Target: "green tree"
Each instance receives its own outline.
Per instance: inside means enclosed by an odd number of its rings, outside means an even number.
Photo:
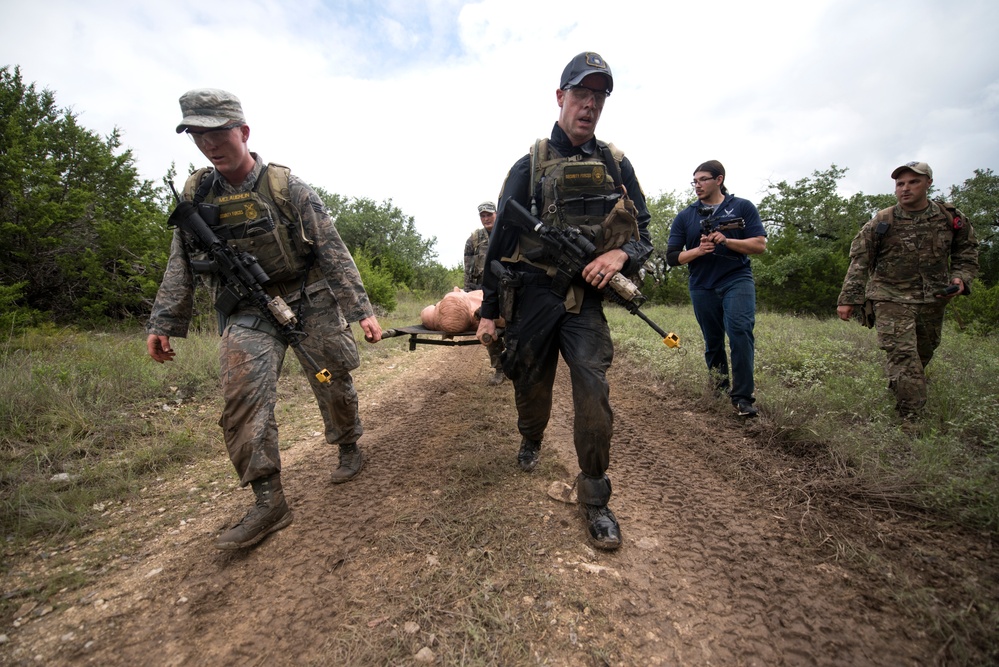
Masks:
[[[951,186],[947,199],[958,207],[969,219],[973,225],[980,244],[979,253],[980,272],[977,281],[991,287],[999,284],[999,175],[994,174],[991,169],[976,169],[972,178],[965,180],[963,184]]]
[[[847,170],[833,164],[827,171],[815,171],[812,175],[790,184],[786,181],[770,185],[758,208],[768,234],[767,252],[753,259],[760,304],[777,310],[825,315],[835,311],[837,297],[849,263],[849,247],[856,232],[880,208],[894,204],[894,197],[881,195],[869,196],[859,192],[848,199],[839,194],[836,186]]]
[[[643,268],[645,272],[642,288],[644,294],[654,303],[673,304],[681,304],[689,301],[688,284],[689,273],[686,266],[668,267],[666,260],[667,244],[672,223],[676,216],[694,197],[691,190],[680,194],[675,191],[663,192],[654,197],[647,198],[646,202],[651,216],[649,231],[653,246],[653,251]]]
[[[0,68],[0,282],[6,300],[18,309],[45,313],[57,322],[97,321],[143,314],[154,295],[169,246],[169,233],[164,224],[166,214],[150,181],[139,180],[130,149],[119,152],[121,145],[117,129],[105,139],[79,125],[72,111],[57,108],[54,93],[24,84],[19,68]]]
[[[369,259],[371,266],[387,272],[396,285],[416,289],[422,272],[435,264],[436,254],[435,250],[436,238],[424,239],[415,228],[414,218],[405,214],[388,199],[380,204],[366,198],[348,198],[316,188],[317,192],[327,207],[341,237],[352,253],[363,252]]]

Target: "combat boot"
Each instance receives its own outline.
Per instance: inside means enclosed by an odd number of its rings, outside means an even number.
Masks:
[[[333,472],[331,476],[331,481],[336,484],[347,482],[356,476],[360,471],[364,463],[364,456],[356,443],[339,444],[339,465]]]
[[[601,506],[579,503],[579,509],[580,513],[587,523],[588,540],[592,546],[605,550],[614,550],[620,547],[621,543],[620,529],[616,517],[606,504]]]
[[[519,467],[525,472],[529,472],[535,468],[539,461],[539,451],[541,446],[541,442],[523,438],[517,459]]]
[[[251,485],[256,497],[256,502],[239,523],[219,536],[215,544],[216,548],[222,550],[234,550],[251,546],[263,540],[267,535],[292,524],[293,516],[285,500],[279,473],[267,477],[251,481]]]

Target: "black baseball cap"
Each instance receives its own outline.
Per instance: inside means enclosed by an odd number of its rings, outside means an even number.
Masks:
[[[562,74],[560,88],[564,90],[568,87],[578,85],[587,75],[595,73],[604,75],[607,80],[606,90],[608,94],[612,92],[613,86],[613,76],[607,63],[600,55],[594,52],[584,52],[575,56],[564,69]]]

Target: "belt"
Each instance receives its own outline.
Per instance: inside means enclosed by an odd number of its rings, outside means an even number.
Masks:
[[[294,295],[301,290],[303,285],[310,286],[319,281],[324,279],[324,275],[320,267],[317,266],[312,268],[304,278],[299,277],[276,283],[269,284],[264,287],[265,292],[272,297],[281,297],[288,301],[287,297]]]
[[[275,338],[282,339],[280,332],[270,321],[260,316],[249,313],[243,313],[228,317],[227,326],[237,325],[247,329],[260,331],[269,334]]]

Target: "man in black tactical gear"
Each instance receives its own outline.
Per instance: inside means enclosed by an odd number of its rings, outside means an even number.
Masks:
[[[602,308],[603,290],[618,272],[634,276],[653,250],[648,231],[649,215],[643,194],[630,161],[612,145],[595,139],[595,128],[614,83],[609,66],[596,52],[585,52],[574,57],[565,68],[555,97],[561,112],[549,138],[537,141],[531,151],[512,167],[503,186],[497,223],[488,250],[486,267],[500,259],[519,286],[499,293],[499,282],[494,272],[486,271],[478,339],[495,339],[495,319],[500,316],[501,299],[506,322],[503,369],[514,385],[522,442],[517,461],[522,470],[529,471],[537,466],[543,434],[550,418],[553,386],[560,352],[570,371],[574,406],[574,443],[580,470],[576,483],[580,511],[586,521],[590,543],[601,549],[616,549],[621,545],[620,526],[608,506],[612,488],[607,474],[613,420],[606,373],[613,359],[613,346]],[[557,228],[575,227],[593,238],[597,253],[563,293],[554,293],[547,266],[527,258],[536,239],[505,221],[505,208],[512,198],[548,224]],[[628,218],[636,234],[593,234],[621,216]]]

